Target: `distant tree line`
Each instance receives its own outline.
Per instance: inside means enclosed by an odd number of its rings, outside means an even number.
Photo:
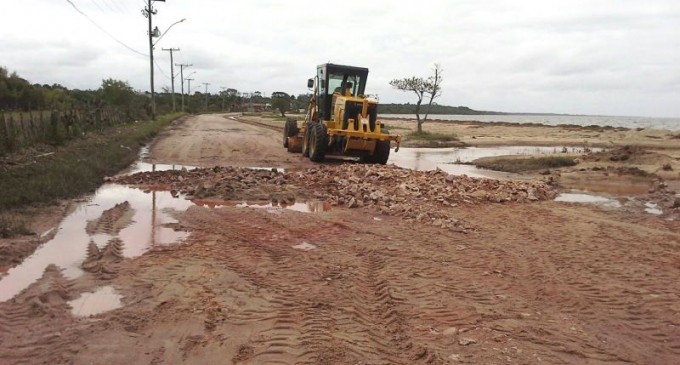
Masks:
[[[209,95],[208,111],[244,112],[261,111],[265,110],[278,111],[283,116],[288,112],[297,113],[299,110],[307,108],[310,98],[310,94],[302,94],[296,95],[280,91],[273,92],[269,97],[258,91],[252,92],[241,92],[236,89],[229,88],[216,95]]]
[[[429,114],[450,115],[474,115],[503,114],[498,112],[480,111],[471,109],[465,106],[452,106],[432,104],[429,111]],[[379,104],[379,113],[384,114],[415,114],[417,105],[408,103],[404,104],[398,104],[393,103],[389,104]]]
[[[127,82],[113,79],[104,79],[99,90],[89,90],[69,89],[59,84],[32,84],[27,80],[21,77],[15,72],[10,73],[6,67],[0,67],[0,110],[7,111],[12,111],[65,110],[76,108],[93,108],[112,107],[124,109],[129,114],[130,118],[139,118],[148,112],[150,101],[148,95],[134,91]]]

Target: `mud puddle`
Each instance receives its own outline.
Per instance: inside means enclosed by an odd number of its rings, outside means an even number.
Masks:
[[[177,164],[159,164],[147,161],[150,156],[150,146],[147,145],[141,148],[138,160],[126,169],[119,174],[123,175],[132,174],[140,172],[166,171],[173,170],[189,170],[196,169],[196,166],[183,165]]]
[[[641,181],[634,179],[613,179],[604,177],[600,178],[595,178],[591,176],[584,178],[572,177],[563,176],[560,182],[560,186],[566,189],[621,196],[637,196],[646,194],[653,184],[646,180]]]
[[[659,205],[653,202],[646,202],[644,206],[645,206],[645,212],[646,212],[653,215],[659,215],[663,214],[663,212],[659,206]]]
[[[97,289],[96,291],[84,293],[78,298],[67,303],[72,307],[71,311],[74,316],[81,316],[85,317],[102,313],[122,307],[122,295],[118,294],[112,286],[105,286]]]
[[[643,211],[648,214],[660,216],[664,213],[660,206],[656,202],[650,201],[645,201],[635,197],[627,196],[616,198],[580,191],[582,192],[569,192],[560,194],[553,200],[560,202],[575,203],[594,204],[608,208],[617,209],[624,209],[641,212]]]
[[[329,202],[314,200],[311,201],[303,202],[286,203],[282,202],[276,203],[254,204],[249,204],[245,202],[235,205],[240,208],[256,208],[265,209],[273,213],[280,212],[284,210],[291,210],[306,213],[317,213],[330,211],[332,208]]]
[[[518,175],[479,168],[468,164],[479,158],[512,155],[546,155],[568,153],[585,153],[584,148],[566,147],[559,146],[547,147],[525,146],[506,146],[504,147],[481,147],[455,148],[400,148],[399,153],[392,153],[388,162],[400,167],[424,171],[438,168],[451,174],[458,175],[464,174],[473,177],[501,179],[516,178]]]
[[[572,192],[570,193],[562,193],[557,196],[554,200],[560,202],[574,203],[578,203],[595,204],[611,208],[621,208],[622,204],[618,200],[602,196],[585,193],[580,193]]]
[[[188,237],[188,232],[178,232],[167,226],[177,222],[171,215],[172,211],[183,211],[194,204],[190,201],[180,198],[173,198],[170,192],[145,192],[139,189],[113,184],[106,184],[99,188],[93,197],[79,206],[59,224],[53,239],[42,245],[19,265],[9,270],[0,280],[0,301],[5,301],[12,298],[22,290],[41,277],[45,268],[50,264],[54,264],[63,270],[64,275],[71,280],[84,274],[81,265],[86,258],[88,245],[92,242],[101,250],[111,241],[120,241],[119,245],[122,256],[129,258],[138,256],[155,246],[175,243]]]

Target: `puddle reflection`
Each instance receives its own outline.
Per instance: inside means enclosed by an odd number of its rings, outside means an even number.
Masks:
[[[332,207],[330,203],[325,201],[312,200],[312,201],[303,202],[287,203],[282,202],[276,203],[254,204],[243,203],[235,205],[238,207],[243,208],[261,208],[273,211],[278,211],[285,209],[306,213],[315,213],[331,211]]]
[[[194,166],[175,164],[161,164],[146,162],[144,161],[150,157],[150,146],[147,145],[141,148],[139,155],[139,159],[129,167],[120,174],[124,175],[131,174],[142,172],[166,171],[173,170],[190,170],[198,168]]]
[[[664,213],[663,212],[659,206],[659,205],[653,202],[648,202],[646,203],[645,204],[645,211],[650,214],[657,215],[661,215]]]
[[[94,292],[83,293],[80,297],[67,303],[71,306],[71,313],[76,316],[89,316],[116,309],[122,307],[122,295],[118,294],[112,286],[106,286],[98,289]]]
[[[84,274],[80,266],[85,258],[88,244],[92,241],[101,249],[112,239],[117,238],[123,242],[122,255],[129,258],[138,256],[156,245],[172,244],[188,237],[188,232],[177,232],[165,225],[178,222],[169,215],[172,210],[183,211],[194,204],[188,200],[173,198],[169,192],[150,192],[146,193],[139,189],[115,184],[106,184],[101,187],[90,200],[82,204],[61,222],[53,238],[41,246],[19,265],[9,270],[5,276],[0,279],[0,301],[5,301],[12,298],[22,290],[41,277],[45,268],[50,264],[54,264],[63,269],[64,275],[71,280]],[[129,201],[133,214],[131,223],[114,234],[103,233],[99,232],[88,234],[86,229],[88,221],[100,218],[105,211],[124,201]]]

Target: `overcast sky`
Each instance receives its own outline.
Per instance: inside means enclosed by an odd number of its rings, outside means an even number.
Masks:
[[[170,58],[161,48],[181,48],[175,55],[175,63],[192,63],[192,89],[204,91],[203,82],[209,82],[209,93],[228,86],[243,92],[260,91],[269,96],[275,90],[298,94],[307,92],[306,80],[314,75],[317,64],[330,62],[370,68],[367,93],[378,94],[381,102],[414,102],[414,95],[391,89],[390,79],[429,75],[435,61],[444,69],[443,95],[437,101],[442,104],[498,111],[680,117],[680,0],[564,0],[560,1],[450,0],[279,1],[169,0],[153,4],[158,13],[152,19],[161,31],[184,17],[188,20],[175,26],[156,44],[156,91],[170,86]],[[146,0],[4,0],[0,32],[0,65],[35,83],[58,83],[70,88],[97,89],[105,77],[124,80],[137,90],[149,91],[148,24],[141,12]],[[88,16],[83,16],[70,3]]]

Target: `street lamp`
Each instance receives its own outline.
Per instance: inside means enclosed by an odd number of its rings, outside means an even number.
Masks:
[[[159,42],[170,29],[171,28],[175,25],[183,22],[186,21],[186,18],[184,18],[172,24],[163,32],[159,34],[158,32],[154,32],[157,33],[153,36],[159,37],[158,38],[154,44],[153,42],[154,47]]]
[[[165,2],[165,0],[147,0],[143,2],[147,5],[142,11],[143,15],[148,18],[148,35],[150,55],[150,80],[151,102],[151,119],[155,121],[156,113],[154,81],[154,62],[153,57],[154,45],[153,38],[155,37],[160,39],[162,36],[156,27],[154,30],[152,22],[152,16],[158,13],[153,7],[153,2]],[[182,20],[172,24],[168,29],[174,25],[185,20],[184,18]]]

